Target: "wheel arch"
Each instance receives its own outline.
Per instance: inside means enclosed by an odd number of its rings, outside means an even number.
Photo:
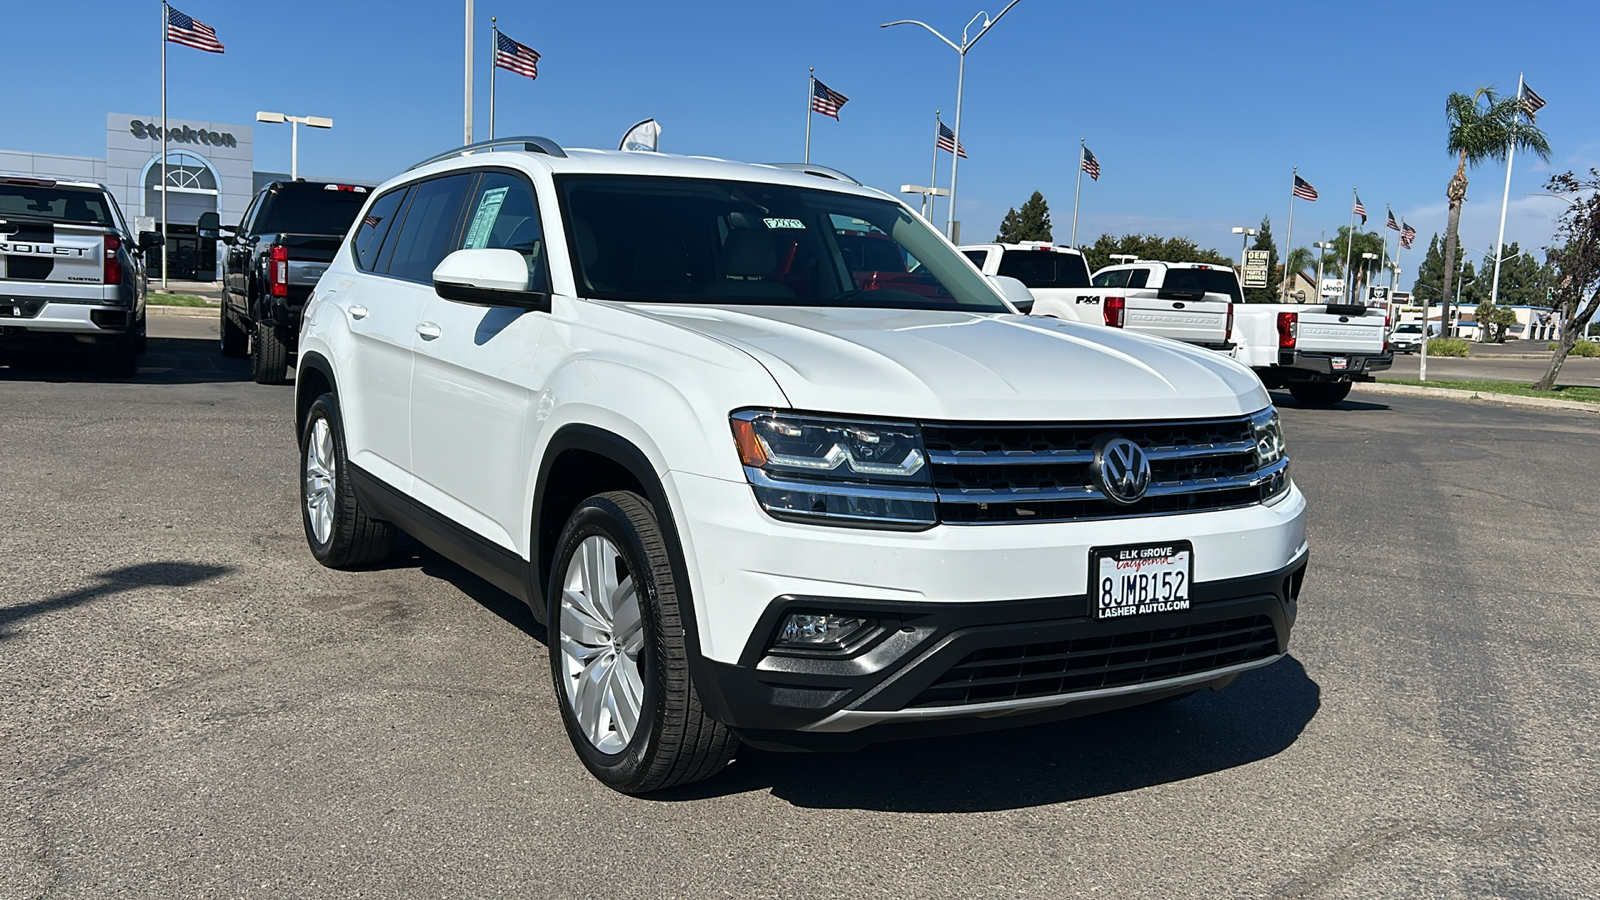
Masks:
[[[331,363],[320,353],[313,351],[302,353],[298,361],[295,382],[295,433],[297,437],[301,434],[310,408],[317,398],[325,393],[331,393],[338,399],[337,380]]]
[[[549,626],[546,590],[551,578],[559,535],[573,509],[587,497],[609,490],[634,490],[652,505],[666,543],[667,553],[677,575],[678,603],[690,659],[691,674],[701,666],[699,631],[691,579],[671,500],[647,453],[626,437],[590,424],[573,423],[561,427],[546,445],[536,482],[530,534],[530,576],[534,583],[530,592],[534,614]],[[705,680],[696,676],[697,687]]]

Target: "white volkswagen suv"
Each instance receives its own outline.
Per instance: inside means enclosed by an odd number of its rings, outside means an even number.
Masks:
[[[586,767],[613,789],[643,793],[716,774],[740,745],[837,750],[880,740],[1033,723],[1215,688],[1285,655],[1307,559],[1303,497],[1291,481],[1277,414],[1253,373],[1216,353],[1130,333],[1016,314],[1000,288],[900,201],[833,171],[628,152],[566,151],[547,139],[521,138],[465,148],[422,163],[377,189],[305,310],[296,384],[305,532],[316,559],[339,568],[381,560],[401,529],[525,601],[548,627],[551,669],[568,735]]]

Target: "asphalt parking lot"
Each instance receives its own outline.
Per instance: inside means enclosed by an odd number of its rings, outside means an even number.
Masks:
[[[1312,411],[1281,395],[1296,479],[1311,499],[1312,562],[1290,657],[1214,695],[1025,730],[806,757],[747,751],[717,779],[646,800],[613,794],[591,779],[568,748],[551,692],[543,632],[516,601],[414,544],[382,570],[347,574],[320,568],[306,551],[298,517],[289,389],[250,384],[246,364],[216,355],[213,319],[153,318],[151,349],[138,380],[106,383],[69,364],[0,367],[0,560],[0,897],[857,897],[1597,897],[1600,887],[1600,533],[1595,517],[1600,470],[1594,416],[1385,395]]]

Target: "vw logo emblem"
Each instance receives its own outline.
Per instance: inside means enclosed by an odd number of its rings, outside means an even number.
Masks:
[[[1140,447],[1131,440],[1121,437],[1112,437],[1101,441],[1096,448],[1094,466],[1101,489],[1108,498],[1118,503],[1126,505],[1135,503],[1143,498],[1151,483],[1151,471],[1148,459]]]

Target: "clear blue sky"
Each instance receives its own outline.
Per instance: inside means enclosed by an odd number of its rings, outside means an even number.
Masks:
[[[1079,137],[1086,138],[1105,170],[1099,183],[1085,181],[1078,233],[1082,244],[1104,231],[1182,234],[1236,257],[1232,225],[1256,226],[1266,213],[1283,248],[1293,165],[1319,189],[1321,201],[1296,204],[1294,243],[1301,246],[1347,222],[1352,185],[1378,225],[1388,203],[1420,231],[1418,248],[1402,260],[1408,283],[1430,234],[1445,228],[1444,188],[1454,164],[1444,151],[1443,98],[1487,83],[1513,91],[1520,69],[1550,104],[1539,116],[1555,152],[1551,164],[1518,158],[1506,238],[1535,248],[1549,244],[1560,201],[1535,197],[1549,171],[1600,165],[1600,97],[1588,52],[1564,38],[1600,33],[1600,2],[1310,3],[1075,2],[1023,0],[968,57],[959,206],[966,241],[991,238],[1005,210],[1040,189],[1051,205],[1058,242],[1069,237]],[[663,123],[663,150],[759,161],[798,160],[802,154],[807,66],[850,99],[839,121],[815,118],[812,157],[887,190],[929,178],[933,110],[954,120],[956,53],[919,28],[878,29],[892,18],[920,18],[953,36],[981,6],[979,0],[545,3],[480,0],[477,130],[487,131],[487,17],[544,55],[537,82],[500,72],[498,132],[543,134],[569,146],[615,147],[627,125],[650,116]],[[462,138],[462,3],[458,0],[179,0],[178,9],[215,27],[228,52],[220,56],[171,45],[169,107],[174,117],[249,124],[258,109],[333,117],[334,131],[302,131],[301,171],[378,181]],[[7,4],[7,70],[16,77],[0,106],[0,148],[90,156],[104,155],[104,112],[155,113],[159,108],[159,4],[150,0],[95,0],[68,4]],[[1493,242],[1505,168],[1489,166],[1471,172],[1462,243],[1481,250]],[[258,169],[288,171],[289,129],[262,124],[255,130]],[[940,183],[948,182],[948,154],[942,154]]]

